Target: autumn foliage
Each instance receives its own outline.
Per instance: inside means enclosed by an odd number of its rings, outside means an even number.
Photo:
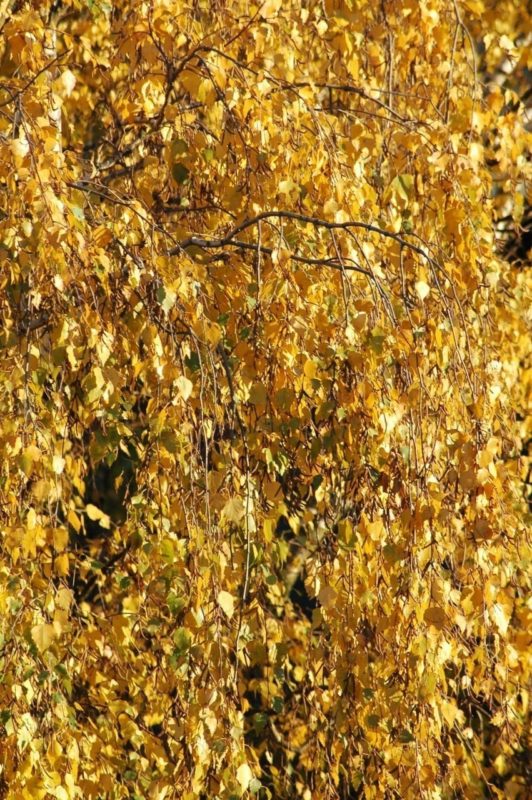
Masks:
[[[0,797],[15,800],[252,798],[277,800],[510,798],[527,797],[527,737],[530,670],[530,553],[524,490],[530,377],[527,307],[530,297],[523,223],[530,210],[527,113],[531,21],[521,0],[263,0],[0,1]]]

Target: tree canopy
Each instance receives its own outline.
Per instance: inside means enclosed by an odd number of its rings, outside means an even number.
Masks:
[[[525,489],[530,383],[530,283],[525,222],[530,216],[530,17],[522,0],[116,0],[0,0],[0,491],[0,796],[12,800],[255,798],[262,800],[526,798],[530,663],[530,553]]]

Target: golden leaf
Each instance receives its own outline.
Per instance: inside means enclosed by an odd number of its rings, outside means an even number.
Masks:
[[[217,598],[217,602],[228,617],[229,619],[233,616],[234,610],[234,598],[231,594],[224,590],[219,592]]]
[[[429,285],[424,281],[420,280],[415,283],[415,289],[418,296],[422,301],[426,299],[430,293],[431,290]]]
[[[54,627],[52,624],[44,623],[34,626],[31,630],[31,635],[34,642],[38,649],[41,653],[48,649],[56,639],[56,632]]]
[[[176,382],[177,388],[181,397],[184,401],[188,400],[192,392],[193,386],[192,382],[184,376],[180,376]]]
[[[222,510],[222,516],[229,522],[236,524],[240,523],[245,515],[245,510],[241,497],[233,497],[227,501]]]
[[[59,475],[63,472],[65,465],[65,459],[58,455],[53,455],[53,470],[55,474]]]
[[[244,763],[238,767],[237,772],[237,779],[243,792],[246,791],[253,777],[253,774],[248,764]]]
[[[441,608],[436,606],[433,606],[426,609],[423,616],[424,620],[428,623],[436,627],[441,628],[446,620],[446,616],[444,612]]]
[[[100,526],[109,530],[110,526],[110,520],[109,516],[95,506],[95,505],[88,503],[85,508],[85,511],[90,520],[99,522]]]

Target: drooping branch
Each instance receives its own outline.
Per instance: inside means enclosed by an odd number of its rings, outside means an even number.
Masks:
[[[209,239],[197,235],[193,235],[183,240],[169,250],[167,255],[175,255],[189,248],[194,246],[204,249],[219,249],[228,246],[232,246],[249,249],[257,249],[256,245],[246,243],[235,239],[237,235],[265,220],[274,219],[285,219],[297,221],[330,231],[339,230],[361,229],[393,240],[401,246],[405,247],[421,256],[436,269],[441,269],[441,265],[420,247],[410,242],[401,234],[392,232],[369,223],[353,220],[340,223],[309,216],[296,212],[281,210],[263,212],[251,218],[247,218],[223,237]],[[302,260],[306,263],[314,262],[296,254],[289,256],[295,260]],[[329,260],[325,262],[330,266],[335,264],[335,260]],[[266,253],[267,249],[261,246],[261,251]],[[315,263],[324,263],[321,259]],[[356,271],[363,271],[360,267]]]
[[[395,233],[371,224],[353,220],[341,223],[331,222],[323,219],[285,210],[263,212],[251,218],[247,218],[223,237],[209,238],[194,234],[180,241],[166,251],[166,255],[175,256],[192,247],[208,250],[229,247],[272,255],[275,249],[234,238],[239,234],[265,220],[274,219],[289,219],[331,231],[339,230],[362,229],[390,239],[423,257],[433,268],[442,271],[442,265],[417,245],[410,242],[401,234]],[[289,259],[312,266],[325,266],[336,269],[357,272],[373,279],[370,272],[349,259],[343,258],[344,266],[335,258],[310,258],[297,253],[289,253]],[[97,184],[93,185],[92,181],[84,180],[67,182],[67,186],[98,195],[108,202],[130,207],[130,200],[109,194],[109,190],[103,191]],[[146,223],[148,219],[133,208],[135,214]],[[163,231],[168,238],[173,238],[169,232]]]
[[[358,265],[350,259],[343,258],[344,264],[343,266],[337,258],[315,258],[305,257],[298,254],[291,253],[287,256],[292,260],[311,266],[323,266],[339,270],[343,269],[350,271],[357,272],[371,278],[371,273]],[[227,245],[243,250],[248,250],[265,255],[272,255],[276,249],[254,243],[246,242],[239,240],[231,240]],[[202,247],[201,240],[193,238],[189,246],[195,246]],[[179,248],[172,248],[171,255],[174,255],[179,252]],[[217,258],[221,259],[225,256],[221,255]],[[212,260],[217,260],[215,255]]]
[[[48,119],[51,127],[54,132],[54,139],[53,152],[59,154],[62,152],[62,107],[53,89],[53,84],[59,73],[57,66],[58,57],[57,50],[57,31],[55,27],[49,26],[45,32],[44,53],[47,58],[48,63],[52,65],[47,71],[49,89],[48,110]]]
[[[68,48],[59,54],[56,54],[42,67],[20,88],[16,90],[12,90],[7,84],[1,84],[0,87],[2,90],[7,91],[9,95],[8,99],[0,103],[0,108],[10,105],[25,93],[38,79],[43,73],[48,72],[56,67],[61,60],[70,53],[71,48]],[[48,54],[55,47],[55,43],[49,42],[49,46],[44,49]]]
[[[292,91],[297,93],[298,89],[307,88],[324,89],[330,92],[334,91],[343,93],[356,95],[386,110],[398,121],[404,124],[415,123],[430,127],[426,121],[417,119],[411,119],[403,116],[396,112],[392,107],[381,100],[370,95],[363,88],[348,84],[306,80],[290,81],[284,80],[274,75],[269,70],[263,70],[268,80],[275,84],[275,91]],[[256,76],[260,74],[258,70],[242,62],[216,47],[203,45],[196,50],[215,53],[219,56],[232,62],[235,66]]]

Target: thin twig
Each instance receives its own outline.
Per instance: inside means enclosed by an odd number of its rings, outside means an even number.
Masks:
[[[28,80],[24,86],[14,92],[6,84],[0,85],[0,89],[7,91],[10,95],[9,99],[0,103],[0,108],[4,107],[15,101],[19,97],[38,79],[40,75],[44,73],[48,70],[70,52],[71,48],[69,48],[58,55],[57,55],[49,61]]]

